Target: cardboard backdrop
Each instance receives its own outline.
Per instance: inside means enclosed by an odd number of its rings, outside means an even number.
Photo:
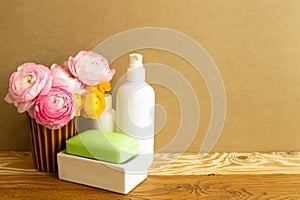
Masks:
[[[263,0],[197,1],[166,0],[148,1],[60,0],[49,1],[45,0],[24,0],[0,1],[0,65],[1,69],[0,78],[0,128],[0,150],[30,150],[30,139],[27,128],[25,115],[17,113],[15,107],[6,103],[3,99],[7,92],[10,74],[15,71],[18,65],[31,61],[49,66],[53,63],[61,64],[71,55],[75,56],[78,51],[92,49],[98,44],[113,35],[129,29],[144,27],[162,27],[181,32],[191,37],[205,48],[218,67],[223,79],[226,90],[227,100],[227,110],[225,124],[221,135],[212,151],[300,151],[300,42],[300,1]],[[172,67],[188,79],[198,98],[201,114],[198,131],[189,149],[191,151],[198,151],[208,129],[211,116],[211,104],[208,89],[203,79],[187,61],[169,52],[150,49],[137,50],[145,56],[145,63],[156,62]],[[161,85],[153,84],[157,97],[157,102],[163,106],[167,114],[166,124],[156,135],[155,150],[160,149],[172,141],[177,133],[181,118],[180,104],[173,93]],[[125,72],[128,62],[127,54],[120,57],[110,66],[118,71],[113,83]]]

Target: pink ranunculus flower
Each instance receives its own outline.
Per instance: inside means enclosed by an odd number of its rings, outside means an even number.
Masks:
[[[72,93],[62,86],[53,86],[47,94],[38,96],[34,109],[34,117],[37,123],[41,124],[47,128],[54,130],[60,128],[64,126],[74,117],[76,110],[76,104]]]
[[[8,103],[12,103],[16,106],[19,113],[25,112],[25,111],[29,110],[31,106],[35,103],[36,97],[41,94],[42,95],[47,94],[51,87],[52,83],[52,79],[50,69],[42,65],[33,63],[26,63],[18,67],[17,71],[12,74],[10,78],[9,88],[8,93],[5,98]]]
[[[69,91],[74,92],[75,88],[75,79],[70,72],[70,71],[56,64],[54,64],[50,67],[51,71],[51,75],[53,76],[52,85],[60,86],[65,87],[69,90]]]
[[[51,75],[53,76],[53,85],[64,86],[70,91],[77,94],[82,94],[86,92],[84,88],[85,86],[85,85],[72,75],[68,68],[65,68],[60,66],[56,64],[54,64],[50,67],[51,71]]]
[[[110,81],[115,73],[114,69],[111,70],[109,67],[108,62],[104,57],[92,51],[81,51],[73,58],[74,57],[69,57],[67,64],[69,69],[73,76],[77,78],[82,82],[87,85],[94,86],[98,85],[99,83],[108,82]]]

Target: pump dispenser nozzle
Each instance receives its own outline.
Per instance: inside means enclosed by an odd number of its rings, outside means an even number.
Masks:
[[[143,55],[135,53],[131,54],[129,56],[130,61],[129,66],[127,70],[127,80],[130,81],[136,81],[141,82],[145,81],[145,70],[143,66],[142,59],[143,59]]]
[[[143,55],[135,53],[133,54],[128,55],[130,56],[130,61],[129,68],[143,67],[142,58],[143,60]]]

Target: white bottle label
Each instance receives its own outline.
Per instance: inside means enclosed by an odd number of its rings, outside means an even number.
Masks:
[[[134,92],[133,93],[129,98],[128,101],[128,114],[131,121],[134,125],[140,128],[145,128],[149,126],[153,123],[151,112],[153,108],[154,104],[154,99],[150,98],[148,94],[151,93],[152,88],[148,86],[142,86],[144,87],[140,88]]]

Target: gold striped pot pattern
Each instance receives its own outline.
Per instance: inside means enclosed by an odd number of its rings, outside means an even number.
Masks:
[[[65,141],[70,138],[77,134],[75,118],[68,123],[68,124],[61,128],[56,130],[52,130],[47,128],[42,125],[36,123],[35,119],[34,119],[27,115],[29,130],[31,135],[32,147],[32,155],[35,166],[39,171],[46,172],[57,172],[57,159],[56,154],[61,151],[65,149],[66,145]]]

